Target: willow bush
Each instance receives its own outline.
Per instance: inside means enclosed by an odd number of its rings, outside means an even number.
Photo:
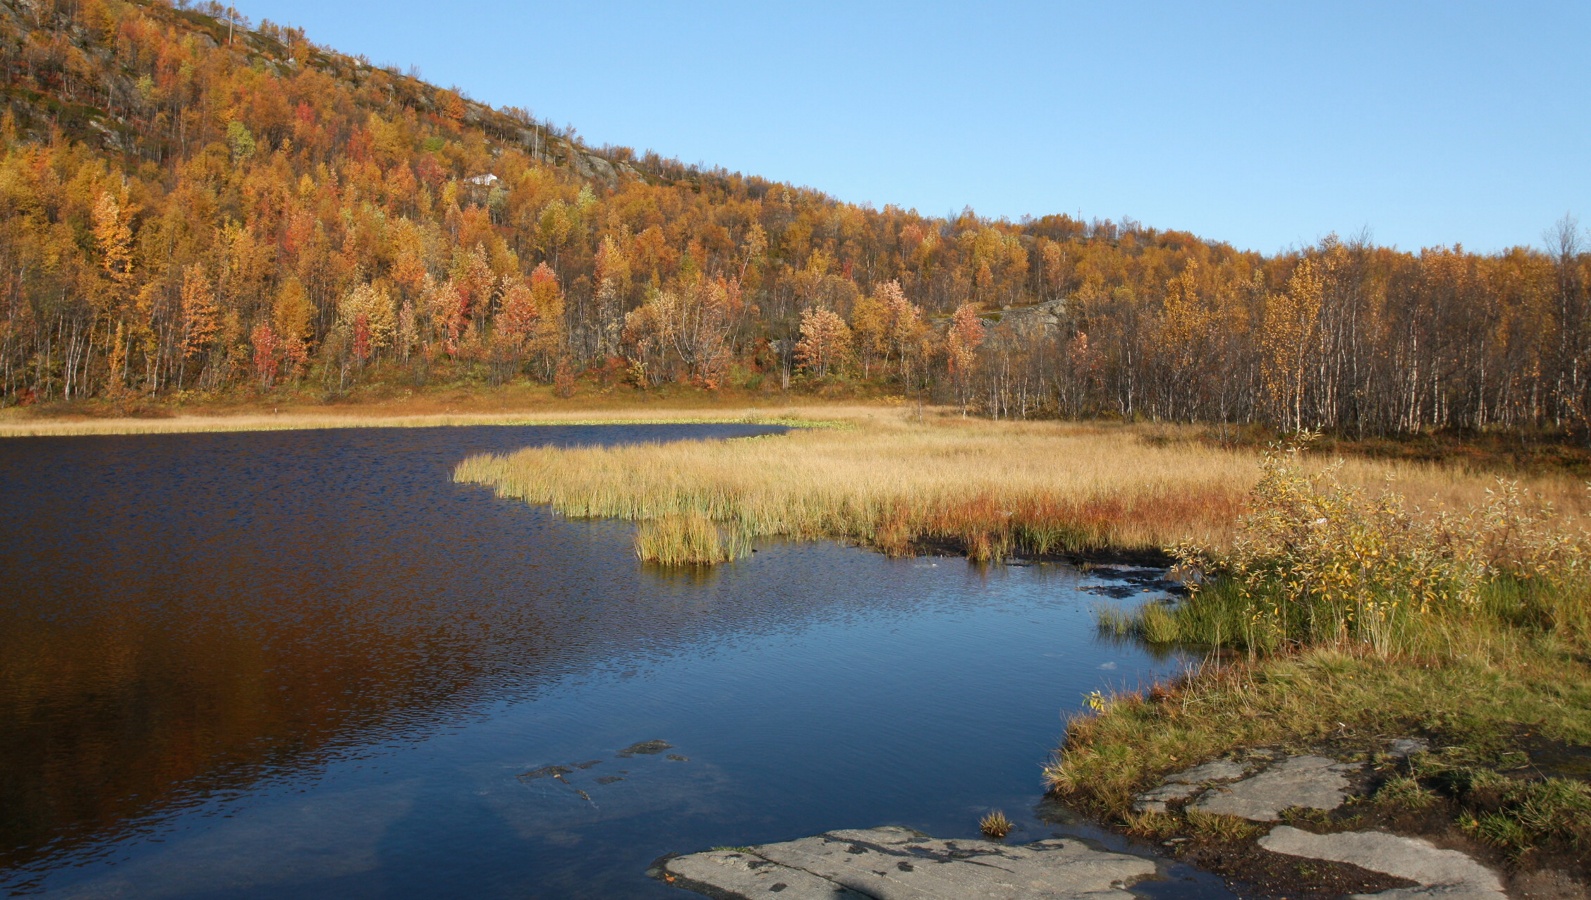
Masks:
[[[1552,506],[1524,497],[1517,484],[1499,478],[1482,501],[1464,510],[1427,514],[1409,505],[1390,480],[1376,494],[1340,478],[1342,463],[1311,470],[1300,459],[1313,435],[1305,434],[1290,444],[1272,446],[1260,461],[1261,474],[1231,541],[1221,549],[1191,541],[1171,548],[1190,593],[1180,604],[1146,606],[1130,617],[1103,615],[1101,626],[1158,643],[1182,642],[1266,652],[1289,646],[1356,643],[1380,653],[1438,650],[1455,638],[1451,624],[1480,618],[1585,630],[1591,534],[1558,516]]]

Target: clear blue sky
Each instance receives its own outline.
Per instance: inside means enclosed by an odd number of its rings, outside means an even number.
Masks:
[[[843,200],[943,214],[971,205],[980,215],[1012,218],[1056,212],[1142,221],[1266,252],[1368,228],[1375,241],[1409,250],[1455,242],[1480,252],[1542,242],[1542,234],[1569,211],[1591,225],[1591,2],[1436,3],[907,3],[427,2],[408,0],[239,0],[245,16],[304,27],[312,41],[397,66],[496,106],[515,105],[577,130],[590,144],[612,143],[816,188]]]

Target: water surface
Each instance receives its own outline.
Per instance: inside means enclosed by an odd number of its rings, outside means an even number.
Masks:
[[[464,455],[522,447],[745,436],[777,429],[731,426],[488,427],[17,439],[0,444],[0,890],[68,896],[218,897],[683,896],[643,875],[659,854],[800,837],[829,829],[899,823],[945,837],[971,837],[988,808],[1004,808],[1026,841],[1067,829],[1039,819],[1040,768],[1087,692],[1133,686],[1180,663],[1095,639],[1091,611],[1099,602],[1132,603],[1085,590],[1108,583],[1063,565],[978,569],[956,559],[893,559],[828,543],[766,545],[751,559],[703,573],[671,573],[635,563],[629,524],[572,520],[448,479]]]

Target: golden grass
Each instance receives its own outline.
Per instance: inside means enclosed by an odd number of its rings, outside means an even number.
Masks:
[[[935,414],[920,420],[901,409],[863,409],[840,415],[851,427],[805,431],[767,438],[569,449],[533,448],[510,454],[470,457],[455,469],[454,480],[489,485],[501,496],[551,505],[565,515],[647,521],[669,516],[701,515],[749,537],[838,538],[899,555],[927,545],[944,545],[983,561],[1018,554],[1061,555],[1103,550],[1155,551],[1186,539],[1223,547],[1257,476],[1257,453],[1217,448],[1198,441],[1166,441],[1164,427],[1149,433],[1131,426],[1043,422],[993,422]],[[1342,478],[1374,485],[1391,473],[1409,496],[1432,498],[1437,505],[1476,501],[1492,480],[1428,464],[1388,464],[1359,460],[1346,463]],[[1580,504],[1578,489],[1566,479],[1542,478],[1525,486],[1562,505]]]
[[[581,409],[522,412],[489,412],[392,414],[377,407],[355,408],[338,412],[307,412],[180,415],[157,418],[0,418],[0,438],[15,437],[269,431],[344,428],[410,428],[491,425],[565,425],[692,424],[734,423],[819,425],[850,419],[866,412],[855,407],[728,407],[723,409],[622,407],[606,409]]]
[[[635,538],[636,555],[639,559],[668,566],[707,565],[728,561],[749,552],[749,545],[744,535],[732,530],[725,532],[713,521],[700,513],[667,516],[641,523]]]

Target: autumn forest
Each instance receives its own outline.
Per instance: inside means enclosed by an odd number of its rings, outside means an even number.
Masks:
[[[300,30],[249,20],[229,7],[143,0],[0,0],[0,406],[225,396],[341,396],[367,388],[540,381],[562,395],[687,384],[708,390],[906,397],[948,403],[991,417],[1089,417],[1322,428],[1361,435],[1496,427],[1591,432],[1591,258],[1571,217],[1551,227],[1546,246],[1479,255],[1455,246],[1404,252],[1348,236],[1268,257],[1176,231],[1057,215],[1014,222],[844,204],[815,191],[615,147],[588,148],[576,133],[311,43]]]

